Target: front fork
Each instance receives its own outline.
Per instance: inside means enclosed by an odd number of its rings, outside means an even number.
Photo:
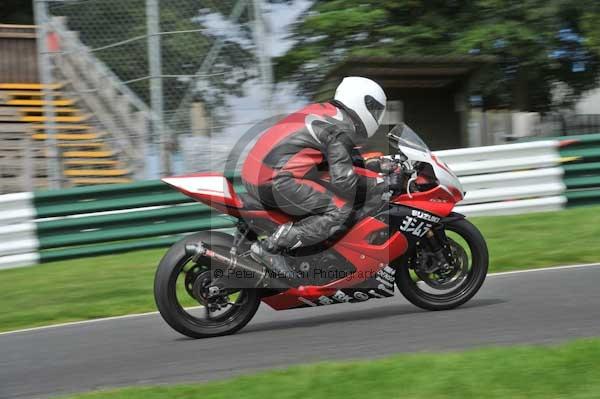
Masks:
[[[448,269],[452,263],[452,255],[449,251],[448,240],[443,225],[439,225],[429,230],[425,235],[425,239],[420,241],[420,245],[428,252],[432,254],[433,261],[430,267],[424,272],[431,273],[440,269]]]

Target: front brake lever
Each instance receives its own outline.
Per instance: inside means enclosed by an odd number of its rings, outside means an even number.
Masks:
[[[410,187],[412,183],[416,180],[416,177],[412,177],[408,180],[407,185],[407,191],[408,197],[412,199],[413,197]]]
[[[408,181],[406,187],[407,194],[412,200],[413,196],[411,192],[411,184],[417,180],[418,175],[415,170],[411,168],[412,169],[406,169],[404,173],[408,174],[412,175],[411,176]]]

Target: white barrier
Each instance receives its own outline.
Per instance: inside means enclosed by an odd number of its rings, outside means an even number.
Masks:
[[[36,226],[34,222],[35,216],[35,209],[33,205],[33,193],[15,193],[0,196],[0,269],[6,268],[10,268],[35,264],[39,258],[37,251],[39,247],[36,230]]]
[[[13,194],[0,195],[0,226],[33,220],[35,216],[35,210],[32,204],[33,194],[31,193],[15,193]]]
[[[522,186],[534,184],[553,183],[562,183],[564,171],[561,167],[551,167],[549,168],[537,169],[531,170],[489,174],[475,175],[460,177],[460,181],[467,192],[475,190],[502,187],[507,187]]]
[[[32,253],[27,253],[15,255],[11,255],[5,256],[0,257],[0,270],[5,269],[9,269],[34,265],[38,263],[40,257],[37,252],[30,252]]]
[[[558,211],[565,207],[567,200],[565,196],[555,196],[549,197],[510,201],[486,203],[470,205],[460,205],[455,208],[455,211],[469,216],[480,216],[503,215],[520,214],[524,213]]]
[[[546,140],[544,141],[538,141],[522,143],[507,144],[491,146],[475,147],[448,150],[436,151],[435,154],[442,158],[448,163],[457,164],[462,163],[494,160],[512,158],[519,158],[525,156],[552,155],[556,153],[559,142],[555,140]]]
[[[564,194],[566,187],[562,180],[563,170],[557,167],[527,171],[509,172],[503,173],[463,177],[460,179],[467,193],[460,205],[488,202],[494,202],[527,198],[552,196]]]
[[[566,187],[563,181],[564,170],[560,166],[560,156],[558,152],[558,141],[539,141],[533,142],[441,151],[436,152],[437,156],[449,165],[452,170],[458,175],[464,189],[467,193],[464,200],[460,202],[456,210],[471,216],[509,214],[555,210],[563,208],[566,202],[564,195]]]
[[[557,150],[558,142],[548,140],[535,142],[471,148],[439,151],[435,154],[449,165],[458,176],[476,175],[499,172],[552,167],[560,164],[560,157]]]
[[[6,255],[21,254],[38,250],[39,244],[37,237],[35,223],[30,222],[26,223],[4,226],[0,231],[0,253],[2,256]]]

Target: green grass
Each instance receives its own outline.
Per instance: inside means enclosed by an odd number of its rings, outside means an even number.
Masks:
[[[155,310],[152,293],[152,285],[155,268],[165,250],[159,249],[44,264],[29,268],[0,271],[0,331],[65,322]],[[566,264],[600,262],[600,206],[579,208],[558,212],[515,216],[480,218],[473,220],[480,227],[489,245],[491,256],[491,271],[499,271]]]
[[[156,310],[152,292],[154,270],[164,251],[159,249],[134,252],[124,254],[80,259],[44,264],[33,267],[0,271],[0,332],[20,328],[38,326],[62,322],[81,320],[139,312]]]
[[[600,206],[591,206],[569,209],[564,211],[499,217],[483,217],[472,220],[482,232],[488,244],[491,263],[491,272],[569,264],[600,262]]]
[[[70,399],[210,399],[223,398],[250,399],[259,398],[364,399],[368,398],[447,399],[453,398],[462,399],[478,398],[495,399],[543,399],[560,398],[579,399],[600,397],[600,340],[582,340],[555,347],[542,347],[538,346],[483,349],[454,353],[402,355],[379,360],[325,363],[295,367],[206,384],[127,388],[113,391],[102,391],[74,396]]]

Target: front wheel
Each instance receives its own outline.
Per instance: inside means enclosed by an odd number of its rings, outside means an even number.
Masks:
[[[434,261],[432,253],[427,251],[426,246],[420,245],[410,254],[402,258],[397,267],[396,284],[405,298],[418,307],[428,310],[448,310],[460,306],[472,298],[478,291],[486,278],[489,260],[487,245],[482,235],[476,227],[466,219],[460,219],[448,223],[444,226],[447,239],[443,249],[447,257],[451,259],[450,266],[442,270],[431,266]]]

